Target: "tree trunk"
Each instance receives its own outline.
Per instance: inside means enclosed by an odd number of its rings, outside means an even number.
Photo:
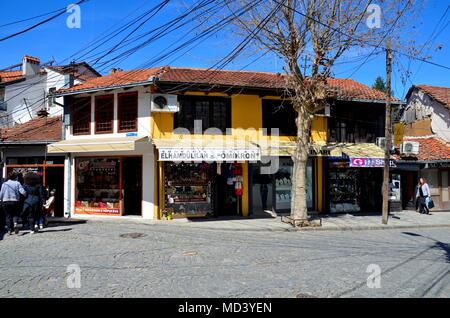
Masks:
[[[294,220],[307,218],[307,212],[306,189],[306,165],[307,161],[303,160],[298,157],[293,158],[294,163],[293,174],[292,200],[291,205],[291,216]]]
[[[302,219],[307,219],[306,173],[306,169],[310,145],[310,129],[312,118],[310,115],[304,112],[299,112],[297,119],[298,138],[296,150],[293,159],[294,164],[293,171],[291,209],[291,218],[295,220]]]

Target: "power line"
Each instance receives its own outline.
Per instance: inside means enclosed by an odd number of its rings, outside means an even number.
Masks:
[[[362,43],[372,47],[381,48],[386,51],[386,46],[377,45],[370,42],[364,41],[360,39],[356,39],[352,36],[345,33],[336,28],[334,28],[320,21],[301,12],[300,11],[285,4],[281,4],[288,9],[293,11],[306,18],[314,22],[326,27],[347,37],[354,40],[357,40]],[[409,57],[413,59],[421,61],[428,64],[443,68],[449,70],[450,70],[450,67],[448,66],[433,62],[426,60],[426,59],[411,55],[411,54],[399,51],[399,50],[392,49],[392,52],[405,56]],[[272,0],[276,3],[281,3],[277,0]]]

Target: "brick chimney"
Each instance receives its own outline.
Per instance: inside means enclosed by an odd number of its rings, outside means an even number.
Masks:
[[[23,58],[22,63],[22,72],[24,76],[32,76],[38,74],[40,70],[40,59],[32,56],[25,55]]]

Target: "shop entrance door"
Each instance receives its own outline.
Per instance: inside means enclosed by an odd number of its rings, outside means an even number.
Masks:
[[[241,204],[241,200],[236,195],[234,185],[230,180],[232,177],[231,168],[231,164],[221,164],[221,174],[216,174],[215,181],[216,187],[216,191],[215,195],[216,199],[215,214],[218,216],[235,216],[239,215],[238,211],[240,211]]]
[[[50,190],[55,190],[55,196],[54,215],[57,217],[63,217],[64,215],[64,167],[46,167],[46,171],[45,173],[46,179],[45,184],[46,182],[46,187]]]
[[[418,180],[418,173],[416,172],[409,172],[409,171],[402,174],[401,182],[402,198],[402,209],[407,210],[415,210],[415,203],[416,187]]]
[[[142,157],[124,157],[122,160],[122,169],[123,209],[123,215],[135,215],[142,216]]]

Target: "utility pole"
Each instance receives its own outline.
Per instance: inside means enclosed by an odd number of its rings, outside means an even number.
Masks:
[[[389,185],[390,155],[392,144],[391,110],[391,84],[392,62],[391,40],[388,37],[386,48],[386,92],[387,96],[386,105],[386,111],[385,134],[385,146],[386,144],[385,153],[384,171],[383,180],[383,196],[382,219],[382,224],[388,224],[389,206],[389,195],[390,189]]]

